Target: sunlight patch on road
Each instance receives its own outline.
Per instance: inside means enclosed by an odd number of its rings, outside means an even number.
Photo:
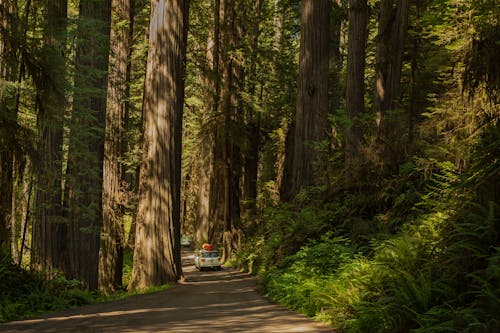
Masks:
[[[74,319],[81,319],[101,317],[106,317],[126,315],[146,313],[157,312],[162,312],[176,310],[176,308],[172,307],[164,308],[156,308],[138,309],[117,311],[105,312],[86,314],[81,314],[69,316],[53,317],[40,319],[24,320],[23,323],[31,324],[44,322],[57,321],[62,321]]]

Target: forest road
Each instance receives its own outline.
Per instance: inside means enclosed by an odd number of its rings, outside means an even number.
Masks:
[[[0,324],[0,332],[48,333],[81,332],[163,332],[178,333],[182,332],[197,333],[267,332],[272,333],[285,332],[332,332],[332,328],[313,321],[273,303],[257,292],[257,282],[255,277],[229,268],[218,271],[199,272],[194,269],[192,258],[187,252],[183,252],[183,266],[186,282],[175,285],[167,290],[150,294],[133,296],[122,300],[85,306],[56,313],[48,314],[34,319]]]

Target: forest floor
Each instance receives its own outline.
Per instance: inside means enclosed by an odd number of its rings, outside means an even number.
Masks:
[[[174,333],[187,332],[191,333],[234,332],[332,332],[331,328],[311,320],[275,304],[259,293],[256,277],[228,268],[218,271],[199,272],[195,269],[189,252],[183,252],[183,268],[186,282],[177,284],[166,290],[154,293],[134,296],[117,301],[89,305],[56,313],[48,314],[32,319],[0,324],[0,332],[34,332],[38,333],[61,332],[168,332]]]

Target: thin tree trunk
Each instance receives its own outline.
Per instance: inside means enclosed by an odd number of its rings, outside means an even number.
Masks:
[[[1,179],[0,185],[3,189],[0,193],[0,234],[0,260],[7,257],[10,257],[11,237],[9,228],[11,208],[12,188],[13,179],[12,178],[12,154],[9,154],[6,150],[0,154],[0,171]]]
[[[33,182],[33,173],[31,164],[31,160],[27,158],[25,163],[22,184],[21,207],[21,224],[20,222],[21,240],[18,261],[18,266],[21,266],[24,252],[24,249],[28,247],[27,235],[29,218],[30,206],[32,192]]]
[[[409,94],[408,131],[408,151],[412,152],[414,148],[415,138],[415,127],[418,114],[418,104],[417,83],[418,61],[419,53],[420,49],[419,36],[421,32],[420,20],[421,10],[419,2],[416,2],[415,6],[416,12],[416,16],[413,28],[416,32],[412,38],[411,46],[412,44],[411,53],[411,70],[409,88]]]
[[[17,185],[21,177],[19,167],[17,167],[18,162],[14,156],[13,163],[13,185],[10,221],[11,248],[12,260],[14,262],[18,262],[19,258],[19,249],[18,245],[19,239],[19,233],[18,222],[17,217],[19,208],[18,207],[18,203],[19,201],[17,193]]]
[[[13,182],[13,190],[11,200],[11,207],[10,220],[7,226],[10,229],[9,232],[11,238],[10,241],[10,248],[11,258],[12,262],[18,262],[19,255],[19,251],[18,244],[19,236],[17,218],[17,212],[18,208],[17,205],[16,186],[18,175],[18,173],[15,168],[15,164],[16,162],[14,157],[13,165],[14,169]]]
[[[182,121],[188,14],[189,5],[188,1],[176,0],[153,0],[151,4],[151,16],[149,45],[145,92],[143,150],[139,189],[139,201],[133,271],[129,289],[142,289],[179,280],[182,276],[180,245],[180,196]]]
[[[346,104],[346,109],[348,121],[345,131],[345,156],[346,178],[347,183],[352,183],[358,175],[357,167],[361,158],[362,129],[360,119],[364,112],[364,95],[365,89],[364,78],[367,30],[367,19],[368,13],[367,0],[349,0],[348,21],[348,48],[347,71]]]
[[[336,114],[341,105],[342,93],[342,86],[341,82],[342,70],[344,63],[344,34],[346,19],[346,9],[340,0],[336,0],[332,7],[332,11],[330,29],[330,47],[329,90],[329,110],[330,114]],[[340,144],[336,138],[339,130],[339,128],[332,128],[332,137],[330,141],[330,148],[340,148]]]

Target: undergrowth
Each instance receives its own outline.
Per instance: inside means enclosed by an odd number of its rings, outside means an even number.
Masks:
[[[97,295],[83,289],[81,283],[76,280],[68,280],[60,275],[48,280],[43,274],[25,270],[5,261],[0,264],[0,322],[29,317],[39,313],[55,311],[91,303],[95,300]]]
[[[7,261],[0,263],[0,322],[28,318],[43,313],[52,312],[98,302],[107,302],[126,298],[134,295],[150,293],[168,289],[170,285],[165,285],[158,287],[153,287],[146,290],[136,291],[118,290],[111,294],[102,294],[97,291],[87,291],[79,280],[68,280],[61,274],[52,274],[52,278],[48,279],[46,274],[40,272],[25,270]],[[132,251],[126,251],[124,261],[124,287],[128,284],[132,267]]]
[[[362,213],[368,198],[382,197],[372,194],[361,194],[365,199],[350,200],[348,196],[315,206],[290,205],[270,208],[264,215],[266,221],[264,235],[244,246],[235,256],[237,264],[259,274],[265,292],[276,301],[316,319],[328,322],[340,332],[500,332],[500,244],[499,187],[500,161],[497,154],[500,149],[498,127],[492,127],[479,141],[472,156],[472,164],[466,173],[455,172],[453,164],[430,159],[424,162],[432,165],[432,172],[425,175],[425,185],[417,199],[404,189],[413,187],[408,185],[393,193],[392,207],[382,207],[385,203],[378,203],[379,210],[372,216]],[[415,173],[418,163],[413,163]]]

